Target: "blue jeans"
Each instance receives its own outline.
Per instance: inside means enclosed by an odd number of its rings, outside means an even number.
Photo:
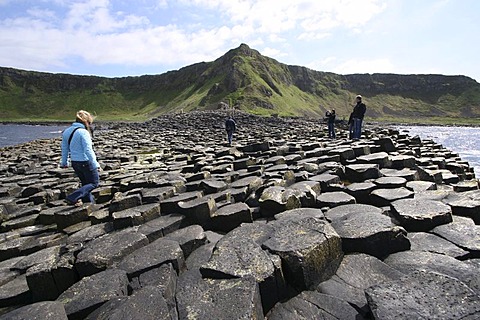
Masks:
[[[76,190],[66,197],[66,200],[72,203],[76,203],[78,200],[82,200],[82,202],[86,202],[95,203],[95,199],[91,193],[92,190],[98,187],[99,183],[99,178],[98,169],[93,167],[93,164],[89,161],[72,161],[72,166],[76,174],[79,178],[83,186]]]
[[[227,137],[229,145],[231,145],[233,137],[233,131],[227,131]]]
[[[361,134],[361,130],[362,124],[363,119],[355,118],[353,118],[353,139],[360,139]]]
[[[334,126],[334,123],[328,123],[328,134],[329,138],[336,138]]]

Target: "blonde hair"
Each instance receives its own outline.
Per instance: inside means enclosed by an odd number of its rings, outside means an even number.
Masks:
[[[88,126],[93,123],[94,118],[89,112],[82,110],[81,110],[76,113],[76,119],[77,121],[82,123],[87,126]]]
[[[76,113],[76,122],[80,122],[80,123],[84,124],[87,130],[90,134],[92,137],[93,135],[91,125],[92,124],[95,117],[93,116],[88,112],[83,110],[81,110]]]

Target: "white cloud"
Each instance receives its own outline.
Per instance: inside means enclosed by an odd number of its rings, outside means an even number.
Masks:
[[[381,58],[377,59],[367,60],[357,59],[353,59],[346,61],[342,62],[339,64],[335,65],[331,71],[337,73],[342,74],[365,73],[392,73],[395,71],[395,67],[393,63],[389,59],[385,58]]]
[[[274,48],[267,47],[261,50],[262,55],[270,57],[277,59],[288,56],[288,54],[278,49]]]
[[[0,21],[0,48],[9,48],[13,50],[0,50],[0,65],[7,65],[21,68],[43,68],[63,65],[68,57],[74,56],[96,65],[116,64],[145,66],[158,64],[165,65],[185,64],[213,60],[233,46],[237,46],[241,43],[264,47],[263,54],[278,58],[287,55],[274,46],[279,43],[287,43],[287,37],[292,36],[300,41],[318,41],[330,36],[332,29],[340,27],[358,28],[385,8],[381,0],[365,0],[359,4],[354,0],[327,1],[311,0],[288,1],[264,0],[154,0],[152,6],[160,11],[175,7],[184,14],[197,14],[199,20],[193,25],[191,20],[184,21],[152,23],[158,11],[152,10],[152,16],[131,13],[115,9],[113,0],[89,0],[81,1],[51,0],[68,11],[64,16],[60,16],[60,11],[56,12],[41,6],[44,2],[39,2],[22,17]],[[8,4],[8,0],[0,0],[0,4]],[[214,20],[205,20],[207,16],[213,16]]]

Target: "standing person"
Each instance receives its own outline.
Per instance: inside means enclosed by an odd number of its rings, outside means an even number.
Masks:
[[[347,125],[348,123],[349,135],[349,139],[353,139],[353,127],[354,129],[353,120],[353,112],[351,112],[349,117],[348,121]]]
[[[66,197],[66,202],[73,205],[80,206],[85,202],[89,202],[93,204],[95,201],[91,191],[99,186],[99,172],[100,166],[96,159],[96,156],[93,150],[91,126],[93,122],[93,116],[85,110],[79,110],[76,115],[76,121],[62,133],[61,151],[62,151],[61,167],[65,169],[68,165],[68,157],[70,156],[72,166],[82,185],[80,188],[74,191]]]
[[[332,111],[327,111],[326,113],[328,129],[328,134],[329,138],[333,138],[334,139],[336,138],[335,129],[335,124],[336,114],[334,109],[330,110]]]
[[[357,94],[356,99],[356,104],[354,107],[352,115],[353,125],[353,139],[356,140],[360,139],[361,135],[361,129],[363,120],[366,110],[366,106],[362,101],[362,96]]]
[[[233,137],[233,133],[235,132],[236,128],[236,123],[232,117],[231,116],[226,120],[225,124],[225,128],[227,133],[227,137],[229,146],[231,146],[232,141]]]

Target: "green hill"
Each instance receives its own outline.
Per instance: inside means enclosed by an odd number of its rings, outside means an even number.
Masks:
[[[166,113],[183,111],[216,109],[225,103],[251,113],[266,115],[322,117],[327,109],[336,109],[340,117],[348,117],[356,94],[362,94],[368,107],[367,116],[370,120],[393,121],[480,123],[480,84],[470,78],[462,76],[374,74],[339,75],[332,73],[316,71],[304,67],[287,65],[265,56],[243,44],[214,61],[199,63],[162,74],[133,77],[112,78],[44,73],[5,68],[0,68],[0,119],[13,121],[26,120],[70,120],[77,109],[83,109],[96,113],[101,120],[142,120]]]

